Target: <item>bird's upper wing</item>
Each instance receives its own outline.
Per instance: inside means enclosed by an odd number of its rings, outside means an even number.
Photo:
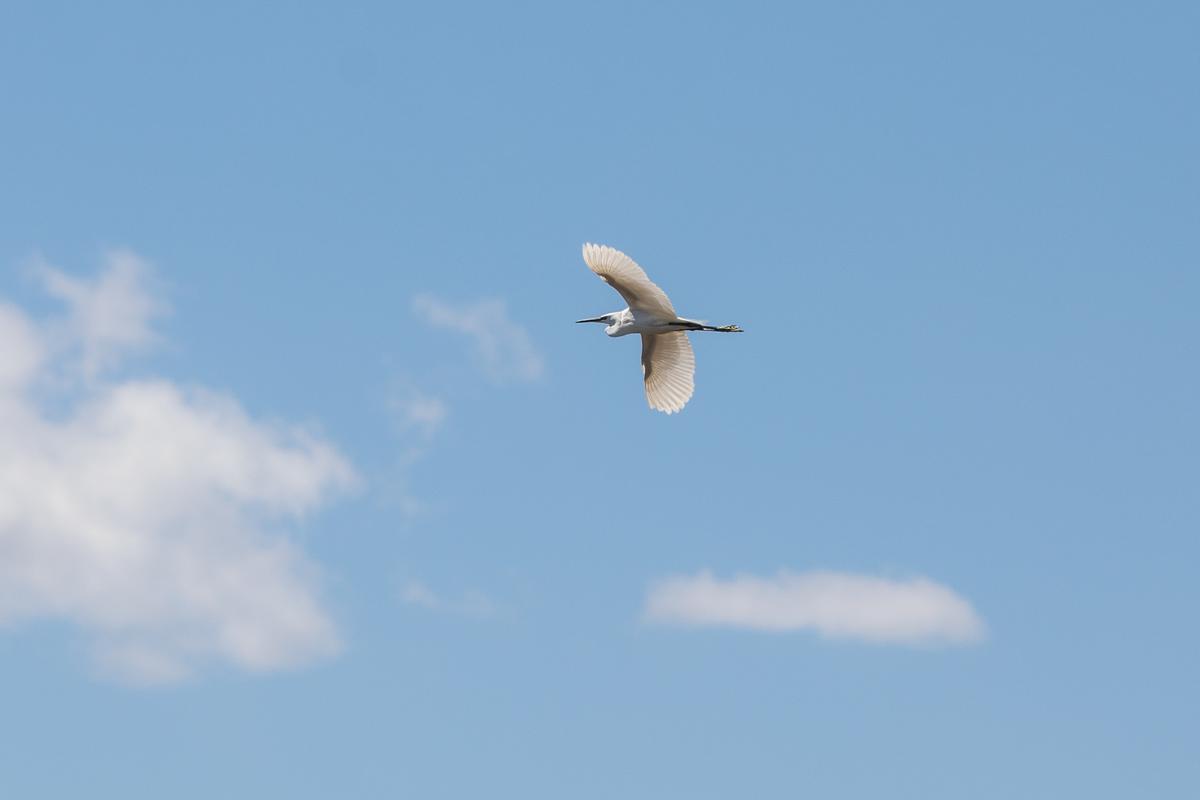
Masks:
[[[646,397],[650,407],[669,414],[680,411],[692,396],[694,389],[694,355],[686,333],[681,331],[661,334],[642,334],[642,360]]]
[[[629,257],[620,251],[604,245],[584,244],[583,249],[583,258],[590,269],[613,287],[626,301],[631,309],[649,312],[660,316],[673,318],[677,315],[665,292],[650,280],[643,269]]]

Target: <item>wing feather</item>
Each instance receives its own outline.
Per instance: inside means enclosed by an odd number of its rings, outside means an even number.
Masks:
[[[642,334],[642,360],[646,397],[650,407],[669,414],[681,411],[694,393],[694,355],[689,341],[685,332],[679,331],[662,334]]]
[[[649,279],[644,270],[632,259],[620,251],[604,245],[584,244],[583,249],[583,258],[590,269],[613,287],[626,301],[632,310],[649,312],[660,316],[674,318],[676,313],[666,293]]]

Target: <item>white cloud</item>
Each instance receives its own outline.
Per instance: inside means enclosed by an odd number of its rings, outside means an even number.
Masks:
[[[448,304],[431,295],[424,294],[414,297],[413,309],[432,325],[462,333],[472,340],[476,354],[485,370],[494,380],[501,381],[512,379],[529,381],[539,379],[544,371],[544,361],[526,330],[508,317],[505,303],[501,300],[483,300],[457,307]]]
[[[42,365],[46,356],[44,345],[35,328],[17,308],[0,301],[0,404],[12,399],[8,396],[30,381]]]
[[[127,353],[154,342],[149,320],[164,308],[144,286],[148,266],[129,252],[110,255],[96,281],[82,281],[46,268],[47,288],[68,305],[66,318],[36,321],[12,305],[0,304],[0,589],[0,624],[47,618],[68,620],[87,632],[101,668],[122,679],[145,684],[177,680],[208,664],[225,664],[254,671],[268,671],[331,655],[340,648],[336,628],[318,598],[316,568],[280,530],[357,482],[352,466],[330,445],[305,430],[255,421],[229,396],[155,379],[114,381],[105,374]],[[63,374],[85,379],[64,382],[56,379]]]
[[[693,576],[673,576],[654,583],[649,590],[643,615],[648,622],[694,626],[716,626],[775,632],[812,630],[831,638],[847,638],[879,643],[968,643],[982,640],[985,626],[969,603],[951,589],[924,578],[894,580],[858,574],[821,571],[794,573],[783,571],[773,577],[739,575],[724,581],[704,570]]]

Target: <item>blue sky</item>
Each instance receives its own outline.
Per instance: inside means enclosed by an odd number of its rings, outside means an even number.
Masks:
[[[0,18],[0,610],[0,795],[119,797],[1055,797],[1189,796],[1200,781],[1196,560],[1199,493],[1200,102],[1196,7],[1186,3],[824,4],[209,5],[191,10],[125,2],[83,7],[9,2]],[[744,336],[695,335],[697,393],[681,415],[647,410],[634,342],[571,323],[624,305],[580,260],[583,241],[612,244],[639,261],[685,315],[744,326]]]

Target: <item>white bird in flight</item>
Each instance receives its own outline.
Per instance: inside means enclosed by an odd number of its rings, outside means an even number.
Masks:
[[[686,331],[743,332],[737,325],[713,326],[678,316],[665,292],[650,280],[644,270],[627,255],[609,246],[584,244],[583,257],[588,267],[616,290],[629,305],[625,309],[596,317],[576,321],[606,323],[605,333],[612,338],[637,333],[642,337],[642,365],[647,401],[651,408],[670,414],[682,410],[694,392],[694,356]]]

